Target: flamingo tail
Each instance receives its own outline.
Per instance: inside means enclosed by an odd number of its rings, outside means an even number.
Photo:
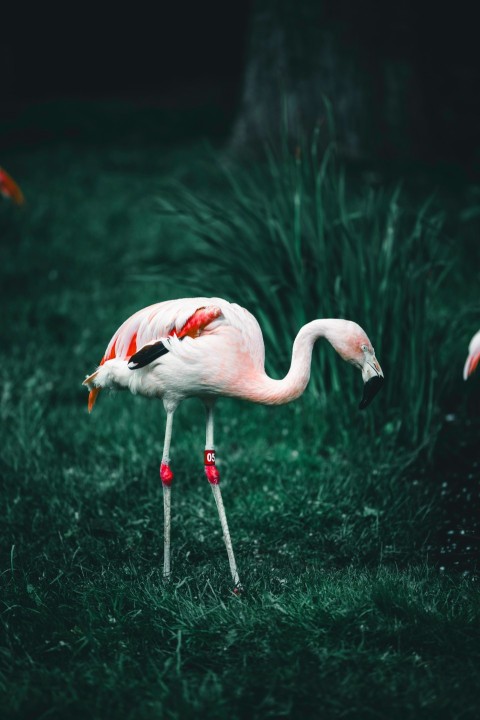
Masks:
[[[102,387],[96,387],[94,383],[95,379],[97,375],[98,371],[96,371],[85,379],[82,384],[87,386],[90,390],[88,398],[88,412],[91,413],[92,411],[98,395]]]

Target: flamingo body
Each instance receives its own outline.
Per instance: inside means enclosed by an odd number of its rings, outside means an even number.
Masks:
[[[91,390],[106,387],[129,390],[135,394],[162,398],[167,407],[176,407],[185,397],[225,395],[241,396],[246,377],[262,373],[264,364],[264,349],[262,333],[256,319],[245,309],[222,299],[197,297],[190,299],[161,302],[142,309],[126,320],[112,337],[96,372],[85,381]],[[128,362],[143,347],[163,342],[167,352],[157,360],[133,372]]]
[[[282,381],[268,378],[264,369],[265,353],[262,333],[256,318],[243,307],[219,298],[198,297],[158,303],[140,310],[125,321],[111,338],[98,369],[83,382],[92,390],[106,387],[129,390],[135,394],[162,398],[166,407],[174,408],[185,398],[195,396],[203,397],[230,396],[267,404],[283,404],[299,397],[304,391],[310,376],[311,352],[315,341],[323,335],[343,358],[364,370],[366,351],[369,355],[376,374],[382,376],[367,334],[355,322],[339,319],[327,319],[314,321],[304,326],[295,340],[290,371]],[[165,351],[157,360],[137,369],[132,361],[140,350],[162,342]]]
[[[294,341],[290,371],[280,380],[269,378],[264,369],[265,353],[262,333],[256,318],[243,307],[219,298],[198,297],[157,303],[138,311],[124,322],[110,340],[99,366],[83,383],[89,388],[89,411],[102,388],[128,389],[133,393],[162,399],[167,415],[164,448],[160,471],[164,493],[164,576],[170,575],[170,494],[173,475],[170,466],[169,452],[172,432],[173,415],[179,403],[187,397],[199,397],[204,403],[207,414],[205,456],[205,473],[213,491],[221,522],[234,584],[240,585],[219,484],[220,476],[215,464],[213,407],[218,396],[230,396],[270,405],[287,403],[299,397],[308,385],[313,347],[318,338],[325,338],[342,358],[361,369],[364,385],[364,395],[359,408],[367,407],[383,382],[383,374],[366,333],[354,322],[341,319],[317,319],[302,327]]]

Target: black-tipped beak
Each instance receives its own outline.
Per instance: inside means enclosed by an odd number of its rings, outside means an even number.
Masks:
[[[380,374],[369,379],[364,385],[363,396],[358,409],[364,410],[372,401],[381,388],[384,382],[384,378]]]

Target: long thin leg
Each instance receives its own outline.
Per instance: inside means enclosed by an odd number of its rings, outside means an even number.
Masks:
[[[169,464],[170,460],[169,455],[172,432],[173,418],[174,412],[167,412],[167,417],[164,444],[162,460],[160,468],[160,475],[163,486],[164,510],[164,565],[163,574],[164,578],[169,578],[170,574],[170,544],[171,522],[171,484],[173,477],[173,473],[170,468]]]
[[[220,475],[218,470],[215,465],[214,434],[214,421],[213,406],[206,405],[206,410],[207,414],[206,425],[205,466],[205,471],[213,492],[219,515],[228,556],[231,573],[236,588],[240,587],[240,581],[234,556],[232,543],[220,488]]]

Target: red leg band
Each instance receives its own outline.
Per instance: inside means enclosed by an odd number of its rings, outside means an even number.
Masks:
[[[218,485],[220,481],[220,474],[218,470],[215,465],[205,465],[205,472],[208,480],[210,484],[214,485]]]
[[[170,486],[174,476],[168,464],[162,463],[160,467],[160,475],[162,482],[165,486]]]

